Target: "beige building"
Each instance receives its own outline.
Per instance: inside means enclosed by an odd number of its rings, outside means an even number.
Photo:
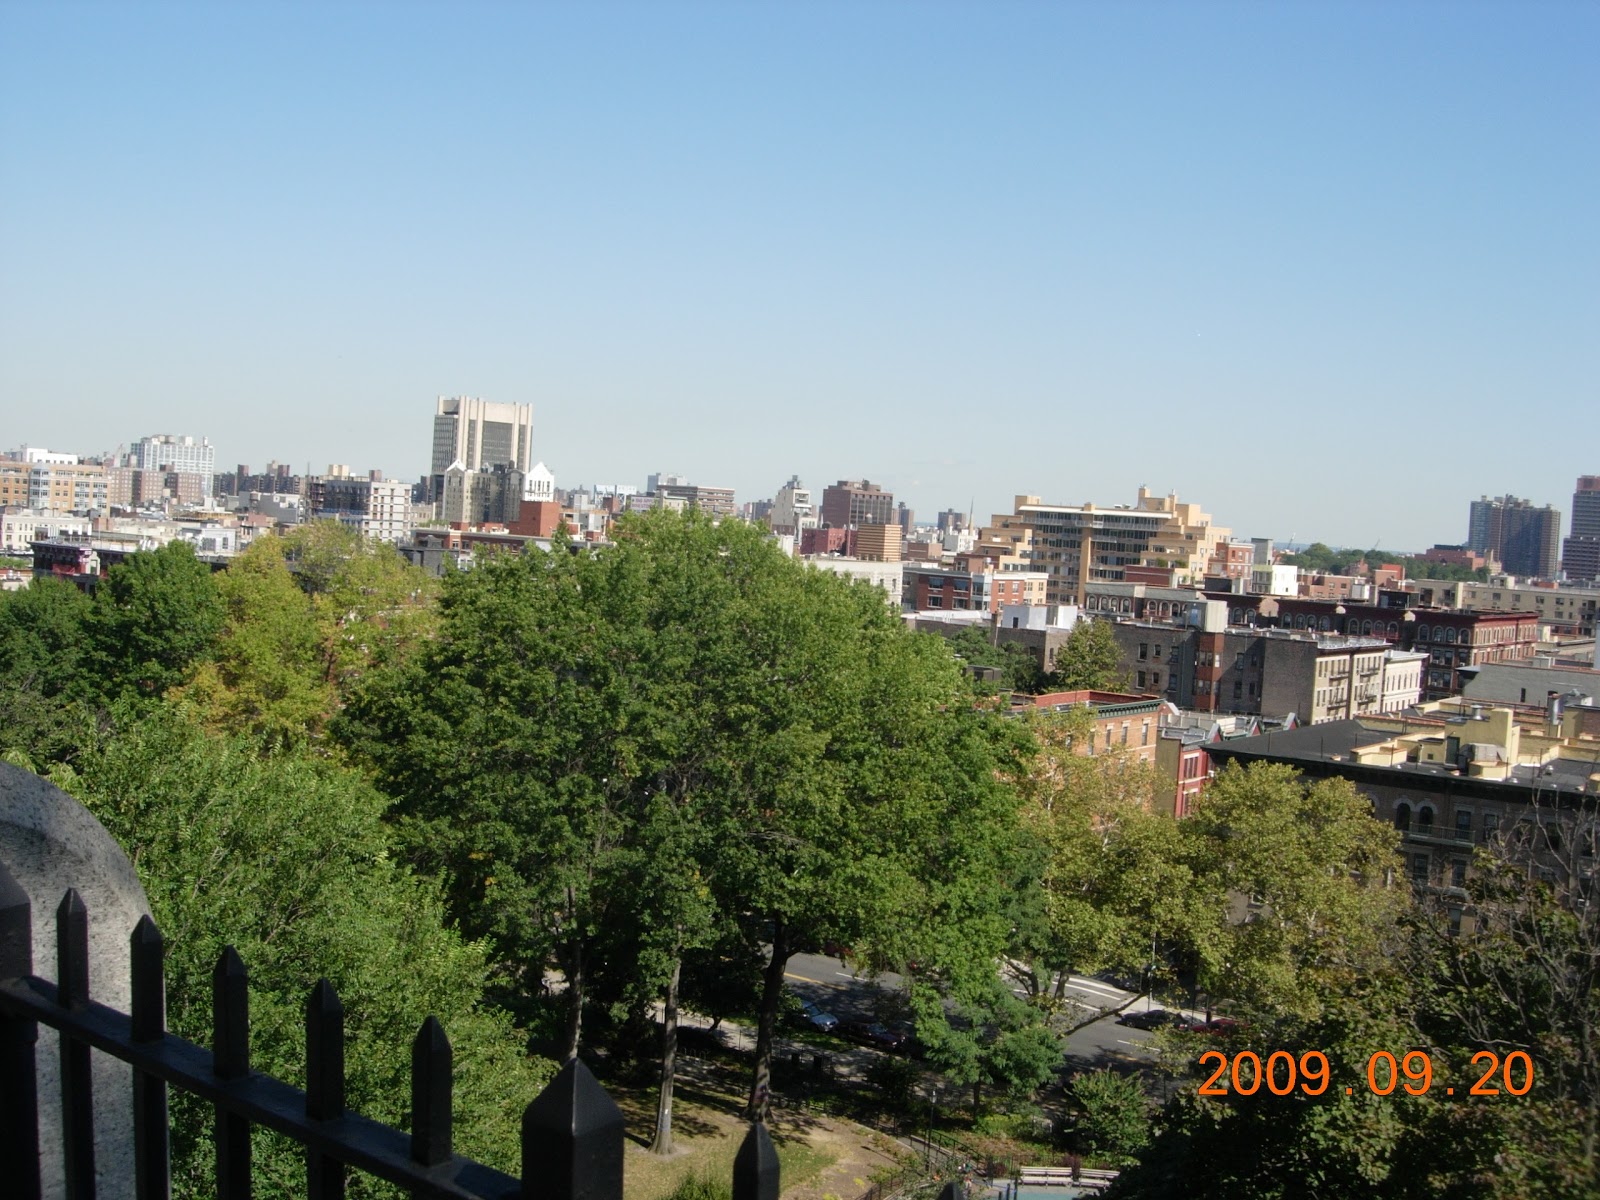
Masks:
[[[73,462],[2,460],[0,464],[0,507],[13,506],[51,513],[81,513],[93,509],[104,510],[107,506],[107,469],[99,464],[84,464]]]
[[[863,560],[898,564],[902,558],[902,530],[898,524],[864,524],[857,527],[855,539],[855,557]]]
[[[1453,607],[1473,611],[1538,613],[1541,625],[1549,625],[1554,633],[1587,637],[1595,637],[1597,608],[1600,604],[1600,588],[1533,586],[1510,576],[1498,576],[1485,583],[1468,582],[1456,583]]]
[[[1200,582],[1219,544],[1226,544],[1230,530],[1212,524],[1211,517],[1196,504],[1179,502],[1175,493],[1158,498],[1141,486],[1134,506],[1099,507],[1089,502],[1081,506],[1043,504],[1038,496],[1017,496],[1012,514],[996,514],[981,532],[975,551],[994,557],[1001,566],[1045,571],[1049,575],[1048,602],[1083,604],[1088,588],[1097,582],[1125,581],[1130,568],[1159,567],[1175,570],[1175,582]]]

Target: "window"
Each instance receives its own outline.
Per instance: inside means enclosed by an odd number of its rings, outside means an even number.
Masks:
[[[1137,686],[1142,689],[1146,686],[1146,680],[1147,676],[1145,671],[1139,671],[1137,674]]]
[[[1396,828],[1403,832],[1408,831],[1410,827],[1411,807],[1406,803],[1402,802],[1396,806],[1394,823]]]
[[[1411,869],[1411,876],[1414,884],[1424,885],[1428,883],[1430,871],[1429,857],[1426,853],[1412,854]]]
[[[1147,720],[1142,723],[1141,732],[1141,746],[1148,746],[1150,734],[1150,722]]]
[[[1456,814],[1456,829],[1458,840],[1471,841],[1472,814],[1470,810],[1458,810]]]
[[[1129,722],[1124,722],[1121,727],[1121,744],[1125,746],[1128,744],[1129,736]]]
[[[1417,817],[1418,833],[1432,833],[1434,813],[1431,807],[1424,805],[1419,807]]]
[[[1490,812],[1482,815],[1482,839],[1487,842],[1496,835],[1498,830],[1498,814]]]
[[[1148,643],[1140,643],[1138,647],[1138,658],[1142,661],[1147,659],[1148,655]]]
[[[1162,648],[1160,644],[1156,644],[1154,647],[1154,657],[1156,660],[1160,660],[1162,656]]]
[[[1151,685],[1154,689],[1159,690],[1161,686],[1161,677],[1160,672],[1152,672],[1152,681]]]
[[[1467,862],[1463,859],[1453,859],[1451,865],[1451,886],[1455,888],[1464,888],[1466,883]]]

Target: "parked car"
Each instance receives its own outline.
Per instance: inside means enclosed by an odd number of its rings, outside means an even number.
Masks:
[[[839,1032],[850,1039],[881,1050],[893,1052],[903,1049],[909,1041],[909,1036],[902,1031],[896,1030],[876,1021],[850,1021],[841,1026]]]
[[[839,1024],[837,1016],[824,1010],[814,1002],[808,1000],[801,1003],[801,1019],[814,1028],[824,1033],[834,1031]]]
[[[1163,1009],[1158,1008],[1145,1011],[1125,1011],[1117,1016],[1116,1021],[1120,1025],[1148,1031],[1172,1025],[1182,1024],[1184,1020],[1179,1014]]]

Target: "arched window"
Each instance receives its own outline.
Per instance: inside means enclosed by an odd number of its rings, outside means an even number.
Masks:
[[[1369,636],[1372,632],[1372,622],[1370,620],[1362,622],[1362,636]]]
[[[1410,824],[1411,810],[1409,804],[1402,802],[1396,806],[1394,822],[1396,829],[1403,832],[1409,830]]]
[[[1418,626],[1416,640],[1421,641],[1428,641],[1430,636],[1430,629],[1428,625],[1423,624]]]
[[[1319,620],[1319,630],[1326,632],[1330,630],[1331,626],[1330,618],[1324,614]]]
[[[1447,627],[1444,633],[1444,639],[1446,643],[1453,644],[1457,641],[1457,632],[1455,628],[1451,627]]]
[[[1387,632],[1390,637],[1394,637],[1398,636],[1399,630],[1397,622],[1389,621],[1387,628]]]
[[[1431,831],[1433,824],[1434,810],[1427,805],[1419,806],[1417,817],[1418,831],[1425,833]]]

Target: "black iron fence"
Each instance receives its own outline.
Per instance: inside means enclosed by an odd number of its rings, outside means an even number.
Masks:
[[[231,946],[220,955],[213,973],[213,1031],[210,1051],[166,1030],[163,940],[151,918],[143,917],[131,934],[131,1012],[126,1014],[91,1000],[88,973],[88,912],[75,890],[68,890],[57,912],[57,981],[55,985],[32,975],[32,914],[28,896],[0,862],[0,1154],[8,1197],[37,1200],[41,1193],[39,1113],[35,1050],[40,1023],[60,1032],[60,1129],[68,1200],[90,1200],[95,1190],[94,1118],[89,1054],[96,1050],[131,1064],[135,1191],[140,1200],[165,1200],[170,1196],[168,1087],[176,1087],[215,1105],[216,1193],[220,1200],[244,1200],[251,1195],[250,1130],[256,1124],[286,1135],[306,1149],[306,1191],[313,1200],[340,1200],[350,1169],[391,1181],[418,1197],[487,1200],[620,1200],[623,1189],[623,1114],[580,1061],[569,1061],[523,1114],[520,1179],[452,1153],[452,1052],[444,1030],[430,1015],[413,1042],[411,1130],[405,1133],[354,1113],[345,1106],[343,1010],[331,984],[320,979],[306,1003],[307,1088],[303,1091],[250,1068],[247,969]],[[732,1166],[734,1200],[778,1200],[780,1165],[765,1126],[752,1124]]]

